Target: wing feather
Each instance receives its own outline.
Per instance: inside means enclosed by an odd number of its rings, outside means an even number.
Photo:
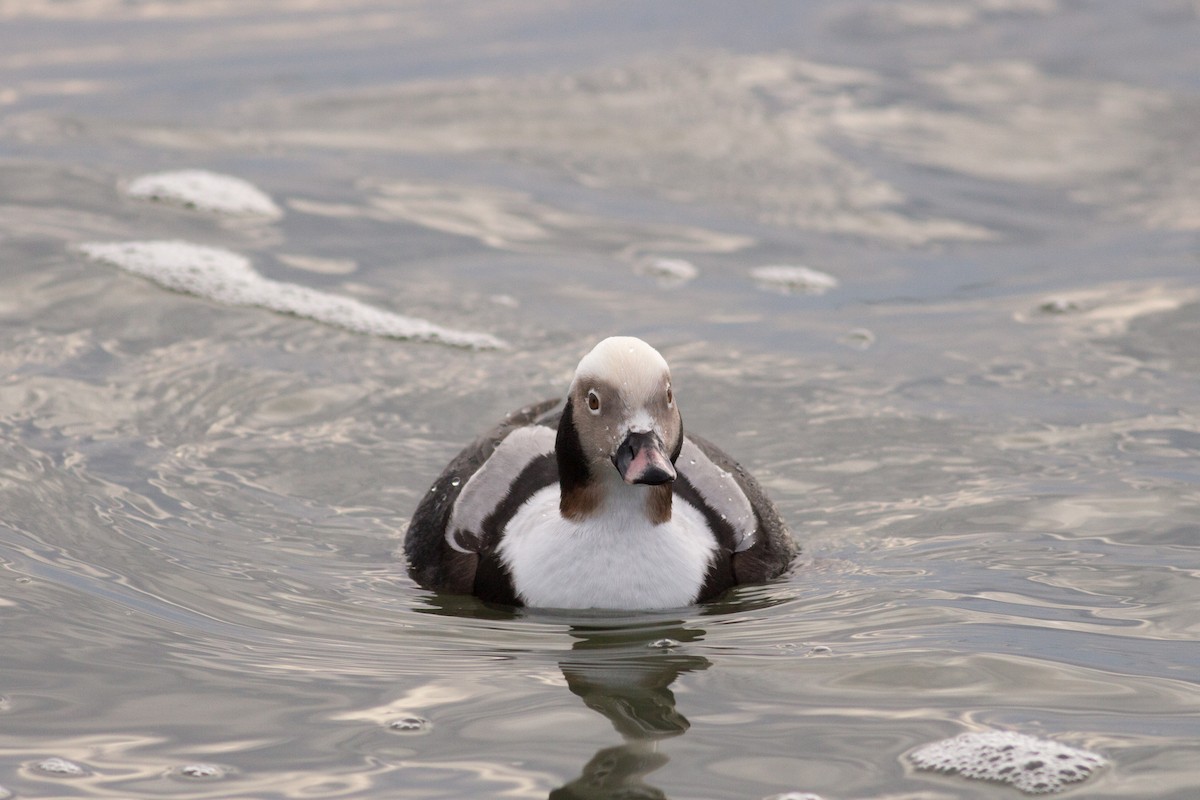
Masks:
[[[507,417],[503,422],[462,450],[447,466],[422,498],[409,523],[404,546],[411,577],[422,586],[443,588],[449,591],[467,593],[472,591],[477,560],[474,554],[461,552],[448,546],[446,532],[457,501],[471,479],[513,431],[536,423],[563,402],[559,397],[525,407]]]

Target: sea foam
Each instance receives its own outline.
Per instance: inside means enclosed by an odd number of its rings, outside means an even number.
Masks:
[[[754,268],[750,273],[752,278],[762,286],[786,293],[794,293],[819,295],[838,286],[838,280],[829,274],[802,266],[771,265]]]
[[[958,774],[965,777],[1009,783],[1022,791],[1033,794],[1058,792],[1068,783],[1084,780],[1108,763],[1102,756],[1088,751],[1010,731],[966,732],[952,738],[925,745],[910,753],[908,758],[920,769]]]
[[[233,306],[260,307],[314,320],[356,332],[399,339],[436,342],[477,349],[503,348],[507,344],[490,334],[449,329],[419,318],[405,316],[371,306],[356,300],[292,283],[267,279],[255,271],[246,257],[227,250],[202,246],[182,241],[131,241],[81,244],[78,249],[88,257],[148,279],[166,288],[195,295]]]
[[[170,202],[205,211],[235,215],[264,217],[274,219],[281,217],[283,212],[269,196],[250,183],[240,178],[201,170],[183,170],[148,174],[131,181],[126,192],[133,197]]]
[[[656,277],[663,286],[677,286],[694,279],[699,273],[695,265],[686,260],[677,258],[651,257],[643,260],[635,264],[635,271],[639,274]]]

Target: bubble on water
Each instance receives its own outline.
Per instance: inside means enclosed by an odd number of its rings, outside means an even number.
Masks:
[[[1049,314],[1061,314],[1074,313],[1082,310],[1081,305],[1074,300],[1064,298],[1049,298],[1041,303],[1038,308],[1041,312]]]
[[[690,262],[683,259],[674,258],[652,257],[639,261],[635,266],[635,271],[639,274],[651,277],[657,278],[660,284],[666,286],[677,286],[694,279],[699,273],[697,268]]]
[[[678,641],[670,638],[662,638],[648,643],[647,647],[659,649],[668,649],[680,646],[682,644]]]
[[[801,266],[772,265],[755,268],[750,271],[751,277],[764,288],[791,294],[805,294],[820,295],[838,286],[838,280],[831,275]]]
[[[920,747],[909,754],[908,759],[920,769],[956,774],[969,778],[1006,782],[1027,793],[1036,794],[1061,791],[1065,784],[1083,780],[1107,764],[1106,758],[1092,752],[1014,732],[1004,731],[966,733]]]
[[[172,290],[191,294],[233,306],[259,307],[317,321],[359,333],[402,339],[433,342],[478,349],[504,348],[505,343],[489,334],[449,329],[419,318],[403,316],[348,298],[296,284],[267,279],[255,271],[246,257],[227,250],[201,246],[182,241],[129,241],[81,244],[78,249],[90,259],[115,266]]]
[[[428,733],[432,728],[432,722],[425,718],[414,715],[407,715],[388,723],[388,729],[395,732],[410,734],[419,734]]]
[[[450,479],[450,485],[457,488],[461,483],[461,479],[457,476]]]
[[[856,349],[865,350],[871,347],[875,341],[875,335],[869,329],[863,328],[854,328],[849,331],[838,339],[839,343]]]
[[[175,770],[174,775],[191,780],[215,780],[223,778],[228,775],[228,770],[221,766],[212,764],[200,763],[183,765]]]
[[[86,775],[88,771],[83,767],[75,763],[59,757],[51,757],[35,763],[34,767],[37,771],[58,777],[76,777]]]
[[[283,212],[266,193],[241,178],[202,170],[183,170],[143,175],[129,184],[126,192],[133,197],[174,203],[199,210],[236,215],[259,216],[274,219],[281,217]]]
[[[833,651],[829,646],[821,645],[815,645],[808,652],[809,655],[818,656],[831,655]]]

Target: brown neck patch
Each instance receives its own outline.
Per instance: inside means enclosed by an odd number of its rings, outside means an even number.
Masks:
[[[580,522],[595,513],[600,506],[604,496],[604,489],[600,486],[590,482],[563,489],[560,499],[560,512],[563,517],[574,522]]]
[[[651,487],[647,496],[646,513],[652,524],[659,525],[669,521],[672,515],[672,502],[673,492],[672,487],[669,483]]]

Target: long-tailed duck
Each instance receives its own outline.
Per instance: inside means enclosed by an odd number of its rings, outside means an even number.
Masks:
[[[777,511],[755,480],[727,455],[704,439],[684,433],[666,362],[653,347],[634,337],[611,337],[602,341],[580,361],[564,403],[556,399],[523,408],[464,450],[448,465],[416,508],[404,542],[410,574],[421,587],[476,596],[494,603],[558,608],[649,609],[680,607],[714,598],[735,585],[762,582],[782,574],[798,550]]]

